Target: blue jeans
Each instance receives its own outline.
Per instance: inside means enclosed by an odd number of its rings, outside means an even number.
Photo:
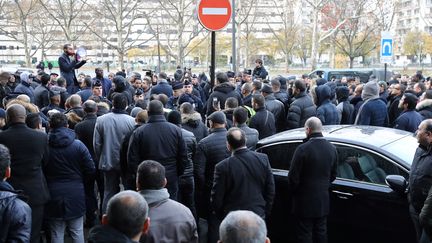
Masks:
[[[79,217],[79,218],[68,220],[54,219],[50,220],[51,242],[54,243],[59,243],[64,242],[64,236],[65,228],[68,227],[71,237],[72,238],[74,243],[84,243],[83,221],[83,217]]]

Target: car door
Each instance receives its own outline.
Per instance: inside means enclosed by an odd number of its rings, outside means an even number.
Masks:
[[[268,234],[272,242],[295,242],[294,225],[293,218],[291,212],[291,202],[288,187],[288,172],[293,154],[298,145],[302,143],[301,139],[300,140],[292,141],[267,145],[257,149],[257,152],[261,152],[267,154],[273,172],[275,183],[275,192],[276,190],[271,216],[266,220],[267,222]]]
[[[338,143],[334,143],[338,151],[338,176],[331,186],[331,208],[328,220],[329,228],[330,242],[415,242],[414,228],[409,217],[407,201],[405,196],[394,191],[384,183],[386,175],[401,175],[408,179],[408,172],[404,168],[388,158],[374,151],[357,146]]]

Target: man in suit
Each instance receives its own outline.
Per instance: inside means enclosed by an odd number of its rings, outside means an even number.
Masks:
[[[304,143],[297,147],[292,159],[288,177],[289,186],[292,193],[292,213],[296,216],[297,222],[296,234],[298,243],[309,242],[327,242],[327,230],[326,221],[329,210],[329,188],[332,181],[336,178],[337,166],[337,152],[335,147],[322,136],[322,122],[316,117],[310,117],[305,124],[305,128],[307,137]]]
[[[227,148],[232,153],[231,157],[223,160],[216,165],[215,170],[214,182],[211,194],[211,208],[216,219],[220,221],[230,212],[236,210],[249,210],[255,213],[264,219],[270,214],[275,193],[275,186],[273,176],[267,155],[255,152],[246,148],[246,137],[244,131],[239,128],[231,128],[227,134]]]
[[[64,52],[58,59],[58,62],[60,70],[60,75],[66,80],[67,84],[67,90],[69,94],[74,94],[79,91],[79,84],[77,78],[76,79],[75,69],[78,69],[85,64],[87,60],[84,58],[80,59],[82,60],[77,60],[75,52],[73,46],[70,44],[65,44],[63,48]]]
[[[26,115],[26,110],[22,105],[14,104],[7,109],[7,121],[10,127],[5,131],[0,133],[0,144],[4,145],[9,149],[11,156],[11,163],[10,167],[14,175],[7,181],[12,185],[15,190],[22,190],[24,195],[28,196],[28,203],[32,210],[32,223],[31,238],[30,242],[39,242],[44,209],[44,204],[49,200],[49,193],[45,177],[42,170],[42,166],[45,162],[47,158],[47,150],[48,146],[47,137],[45,133],[28,128],[25,123]]]

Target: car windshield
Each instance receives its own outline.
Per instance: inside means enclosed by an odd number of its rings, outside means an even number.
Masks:
[[[407,136],[405,137],[387,145],[386,145],[381,148],[388,152],[397,156],[404,161],[407,165],[411,166],[414,156],[416,150],[418,146],[418,142],[414,136]]]

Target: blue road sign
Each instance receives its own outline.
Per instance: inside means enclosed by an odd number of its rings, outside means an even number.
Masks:
[[[382,39],[382,44],[381,42],[382,47],[382,51],[381,55],[384,57],[388,56],[392,56],[393,48],[393,40],[391,39]]]
[[[384,32],[381,32],[381,52],[380,59],[381,63],[391,63],[393,58],[393,37],[391,33],[386,31],[382,31]]]

